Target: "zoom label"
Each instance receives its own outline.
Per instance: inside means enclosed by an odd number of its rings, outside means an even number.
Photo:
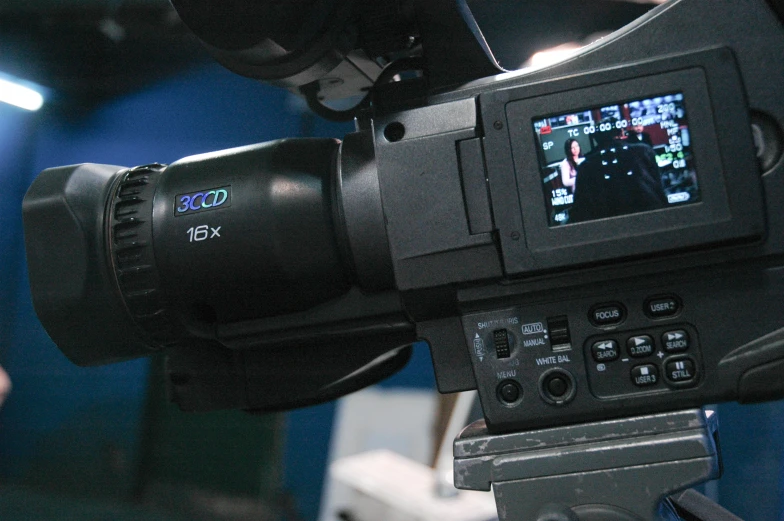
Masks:
[[[175,203],[175,216],[185,215],[203,211],[229,207],[231,202],[231,186],[225,186],[218,188],[210,189],[189,193],[177,195]]]

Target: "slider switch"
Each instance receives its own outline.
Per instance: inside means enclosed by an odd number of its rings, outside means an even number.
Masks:
[[[568,318],[565,314],[560,316],[552,317],[547,318],[547,328],[553,352],[554,351],[562,351],[571,349],[571,340],[568,322]]]
[[[509,358],[511,354],[511,350],[509,334],[508,330],[504,329],[493,330],[493,341],[498,359]]]

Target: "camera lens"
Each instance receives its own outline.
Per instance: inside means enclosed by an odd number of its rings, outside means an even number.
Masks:
[[[47,170],[40,174],[27,193],[23,206],[31,287],[35,308],[50,336],[72,360],[83,365],[101,363],[148,354],[153,349],[171,345],[186,337],[213,337],[216,325],[300,312],[345,294],[356,281],[371,289],[388,289],[392,283],[387,251],[382,246],[371,252],[352,248],[352,237],[373,235],[379,245],[386,242],[383,224],[356,226],[345,219],[367,219],[374,205],[357,195],[360,191],[378,199],[368,188],[368,179],[375,179],[371,150],[352,137],[346,141],[341,165],[339,141],[330,139],[283,140],[186,158],[168,166],[152,165],[130,169],[101,165],[82,165]],[[375,276],[367,263],[377,263]]]

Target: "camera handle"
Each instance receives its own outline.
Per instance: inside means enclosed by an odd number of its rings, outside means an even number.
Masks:
[[[679,519],[676,511],[694,520],[735,521],[739,519],[705,497],[693,491],[678,494],[662,502],[666,496],[721,476],[717,415],[713,411],[689,410],[496,435],[488,433],[484,420],[474,422],[463,430],[454,442],[454,475],[456,488],[487,491],[492,486],[500,519],[518,521],[638,521]]]

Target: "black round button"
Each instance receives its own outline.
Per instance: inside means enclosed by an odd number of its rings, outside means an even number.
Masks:
[[[614,361],[619,358],[620,354],[618,343],[614,340],[611,339],[607,340],[601,340],[594,342],[591,348],[592,357],[597,362],[601,363]]]
[[[615,302],[596,304],[590,309],[588,317],[592,324],[600,327],[614,325],[623,322],[626,316],[626,310],[622,304]]]
[[[574,397],[576,393],[576,386],[574,378],[567,370],[560,368],[554,368],[547,371],[540,376],[539,383],[539,389],[541,398],[546,402],[552,405],[561,406],[570,402]]]
[[[688,357],[669,361],[665,364],[665,374],[668,380],[673,383],[677,383],[690,382],[694,380],[696,376],[696,367],[694,361]]]
[[[647,316],[651,318],[663,318],[675,316],[680,313],[682,306],[680,299],[674,295],[660,295],[662,296],[650,297],[644,302],[644,311]]]
[[[628,354],[632,357],[638,358],[650,356],[654,353],[655,348],[653,339],[648,335],[636,335],[638,336],[633,336],[628,339],[626,345]]]
[[[558,375],[550,378],[547,383],[547,389],[550,394],[554,397],[559,398],[563,396],[568,390],[569,384],[564,377]]]
[[[521,392],[520,387],[516,383],[512,382],[505,382],[500,385],[498,391],[499,396],[503,402],[509,403],[513,403],[519,400]]]
[[[688,332],[682,329],[677,329],[679,330],[668,331],[662,334],[662,343],[665,351],[672,353],[673,352],[680,352],[688,350],[690,346],[690,340]]]
[[[657,366],[653,364],[644,364],[633,367],[631,371],[631,377],[634,384],[639,387],[643,387],[656,385],[659,380],[659,371]]]

